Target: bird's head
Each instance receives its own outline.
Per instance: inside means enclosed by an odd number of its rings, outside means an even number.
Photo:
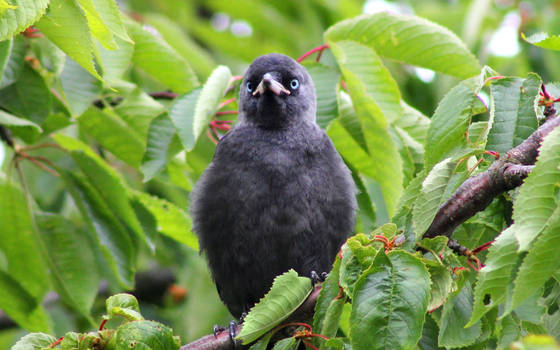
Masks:
[[[316,103],[315,89],[311,78],[304,67],[291,58],[283,55],[273,53],[256,58],[246,72],[241,86],[239,104],[240,120],[265,128],[284,128],[298,123],[302,121],[315,121]]]

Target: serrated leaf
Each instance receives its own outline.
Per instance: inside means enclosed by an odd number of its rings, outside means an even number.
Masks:
[[[273,348],[271,349],[274,350],[294,350],[298,349],[299,344],[301,340],[294,338],[296,337],[289,337],[281,340],[275,343]]]
[[[165,235],[178,241],[197,251],[199,249],[197,236],[191,231],[192,221],[185,211],[182,210],[173,204],[165,200],[151,196],[143,192],[135,191],[131,194],[137,200],[149,211],[150,211],[157,221],[157,227],[158,231]]]
[[[554,212],[553,212],[544,229],[528,252],[519,268],[514,284],[512,300],[508,305],[507,310],[512,310],[519,306],[524,301],[535,293],[535,291],[543,286],[546,282],[560,266],[560,261],[556,258],[558,255],[558,247],[560,247],[560,209],[558,206]]]
[[[387,118],[397,118],[400,112],[400,96],[397,88],[396,95],[391,83],[386,78],[392,80],[374,51],[367,47],[351,41],[330,42],[330,44],[348,87],[356,113],[360,121],[370,156],[374,165],[370,172],[373,178],[380,186],[389,216],[392,216],[402,189],[402,166],[400,157],[388,130]],[[382,87],[375,81],[376,77],[383,80],[389,87]],[[359,169],[357,164],[353,165]],[[369,65],[373,65],[373,69]]]
[[[96,295],[99,284],[99,278],[95,258],[92,252],[87,235],[81,230],[77,230],[74,224],[60,216],[50,214],[42,214],[36,217],[38,227],[48,252],[48,265],[55,290],[65,303],[79,312],[86,318],[90,318],[90,310]]]
[[[340,79],[340,74],[330,67],[317,63],[308,63],[304,64],[314,83],[317,97],[317,106],[316,119],[318,124],[325,130],[332,120],[338,115],[336,87]]]
[[[119,48],[116,50],[109,50],[99,45],[99,58],[101,61],[101,65],[103,69],[103,78],[108,81],[109,85],[113,85],[115,81],[123,78],[123,76],[128,70],[132,63],[132,59],[134,52],[134,44],[118,38],[114,38]]]
[[[424,144],[426,139],[430,123],[430,119],[417,110],[407,104],[403,101],[401,101],[401,105],[403,109],[403,112],[400,118],[399,118],[392,124],[402,129],[416,141],[421,144]]]
[[[4,41],[21,32],[34,23],[45,13],[46,9],[49,4],[49,0],[17,0],[16,2],[11,4],[7,3],[0,7],[0,41]]]
[[[17,281],[4,271],[0,269],[0,309],[4,312],[20,326],[25,329],[31,331],[47,331],[49,327],[48,315],[40,303],[39,299],[32,295]]]
[[[61,74],[60,79],[64,95],[66,98],[70,110],[74,116],[79,116],[89,108],[94,100],[101,94],[102,87],[99,81],[93,77],[75,61],[69,58],[65,62],[64,68]]]
[[[262,335],[280,323],[298,308],[302,304],[313,289],[310,279],[306,277],[300,277],[294,270],[290,269],[289,271],[276,277],[270,290],[250,311],[246,317],[243,324],[242,330],[236,338],[242,340],[243,344],[247,344],[257,339]]]
[[[0,90],[0,106],[15,115],[29,120],[40,125],[50,113],[53,104],[51,94],[47,85],[39,73],[32,69],[29,64],[25,64],[16,83],[8,86]]]
[[[168,159],[172,152],[173,147],[172,142],[174,140],[176,133],[175,128],[168,114],[162,114],[152,120],[148,132],[146,150],[143,156],[142,163],[140,167],[140,170],[144,176],[144,182],[151,180],[154,176],[164,168],[167,163]]]
[[[43,17],[36,25],[40,30],[47,37],[69,56],[73,59],[97,79],[102,80],[93,63],[93,41],[88,27],[87,20],[84,14],[77,4],[73,1],[55,0],[51,0],[48,14]],[[64,30],[59,29],[64,27]]]
[[[137,167],[140,165],[145,146],[144,142],[141,137],[131,128],[120,117],[110,110],[101,110],[95,107],[91,107],[77,119],[81,129],[86,133],[90,135],[104,147],[117,157],[133,167]]]
[[[0,251],[7,260],[7,265],[4,270],[13,278],[19,282],[24,289],[37,300],[41,300],[46,292],[49,285],[39,242],[28,206],[25,194],[15,184],[0,177],[0,222]]]
[[[46,38],[36,38],[31,41],[31,47],[35,55],[43,67],[50,72],[54,73],[57,77],[60,75],[64,67],[65,63],[67,57],[65,53],[61,50],[49,40]]]
[[[62,178],[65,182],[74,201],[90,230],[96,233],[96,242],[101,245],[103,256],[105,257],[108,269],[114,273],[122,287],[128,289],[132,289],[134,285],[134,258],[136,255],[136,249],[132,242],[130,237],[118,220],[113,214],[110,209],[93,187],[81,176],[69,172],[65,172],[59,169]]]
[[[418,258],[404,251],[395,250],[385,255],[381,250],[377,255],[372,267],[365,272],[357,283],[352,299],[353,303],[351,318],[350,339],[353,349],[359,350],[366,349],[409,349],[414,347],[420,338],[425,315],[429,300],[430,279],[427,269]]]
[[[452,89],[440,102],[432,117],[426,141],[425,156],[425,169],[429,170],[437,163],[450,156],[452,157],[467,148],[466,138],[466,134],[471,117],[485,111],[485,106],[479,99],[469,86],[473,81],[472,79],[467,81],[463,81]]]
[[[463,286],[460,291],[454,293],[443,307],[441,319],[440,330],[438,338],[438,345],[446,347],[463,347],[473,344],[482,333],[480,321],[468,327],[465,326],[470,318],[472,313],[473,299],[472,289],[468,283]]]
[[[492,127],[489,133],[486,149],[499,152],[502,154],[508,151],[522,142],[537,128],[537,117],[535,109],[535,99],[538,98],[540,89],[542,82],[538,75],[532,73],[525,79],[510,77],[494,81],[490,88],[492,100],[491,101],[493,116]]]
[[[485,314],[493,308],[501,304],[505,301],[507,293],[506,292],[511,281],[514,267],[518,262],[518,253],[517,255],[518,244],[515,235],[516,225],[512,225],[501,233],[489,249],[485,265],[479,272],[476,285],[474,292],[474,300],[473,311],[470,319],[466,326],[470,326],[479,320]]]
[[[453,287],[453,280],[451,274],[448,267],[440,264],[434,264],[432,265],[428,265],[427,267],[430,274],[431,284],[431,288],[430,292],[431,298],[428,308],[429,311],[433,311],[445,303],[449,295],[452,291]]]
[[[436,164],[422,183],[422,188],[414,206],[413,213],[413,219],[416,229],[417,237],[419,237],[427,230],[434,218],[439,208],[446,200],[451,191],[451,187],[454,183],[452,180],[457,164],[449,158],[447,158]]]
[[[556,50],[560,50],[560,35],[550,35],[544,32],[539,32],[527,37],[522,33],[522,37],[528,42],[536,46],[541,47],[547,49]]]
[[[557,195],[559,190],[560,176],[558,169],[560,165],[560,128],[556,128],[548,135],[544,139],[539,150],[539,155],[534,168],[524,182],[514,203],[514,207],[513,218],[516,224],[517,228],[515,232],[519,245],[519,251],[527,251],[533,241],[538,235],[551,217],[558,204],[558,199]]]
[[[325,41],[352,40],[359,42],[372,48],[380,55],[410,64],[423,67],[461,78],[467,78],[477,74],[480,70],[479,62],[458,37],[446,28],[422,18],[414,16],[397,14],[386,12],[381,12],[373,15],[364,15],[337,23],[325,32]]]
[[[83,10],[88,22],[89,29],[90,29],[93,36],[98,39],[101,44],[108,49],[116,50],[118,47],[114,39],[112,33],[106,25],[105,25],[96,8],[96,3],[93,2],[93,0],[76,0],[80,5],[81,9]]]
[[[186,60],[173,49],[163,40],[144,28],[139,24],[127,19],[126,24],[129,33],[134,43],[133,63],[152,76],[176,92],[181,93],[188,92],[199,85],[197,78]]]
[[[229,68],[222,66],[218,66],[212,73],[204,85],[202,89],[196,89],[178,98],[170,108],[170,116],[176,128],[185,150],[190,151],[194,148],[197,140],[207,127],[210,120],[214,117],[220,100],[223,96],[226,90],[228,83],[232,76]]]
[[[56,341],[56,338],[48,334],[42,333],[30,333],[21,338],[18,342],[11,347],[11,350],[38,350],[51,347],[49,346]]]

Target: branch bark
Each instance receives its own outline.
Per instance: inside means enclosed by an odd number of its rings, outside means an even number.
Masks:
[[[537,158],[540,145],[544,137],[560,124],[560,117],[551,117],[523,142],[498,159],[485,171],[466,180],[439,209],[433,221],[423,237],[431,238],[442,235],[450,237],[456,227],[480,211],[484,210],[492,201],[498,195],[521,185],[530,172]]]

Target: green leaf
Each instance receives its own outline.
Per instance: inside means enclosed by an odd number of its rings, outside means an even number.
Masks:
[[[403,130],[411,137],[420,144],[424,144],[426,139],[430,123],[430,119],[417,110],[407,104],[402,100],[401,103],[403,109],[403,113],[400,118],[396,120],[393,124]]]
[[[521,34],[524,40],[536,46],[541,47],[547,49],[556,50],[560,50],[560,35],[550,35],[544,32],[539,32],[541,33],[536,33],[526,38],[522,32]]]
[[[13,182],[0,178],[0,231],[0,251],[7,260],[7,266],[4,266],[4,271],[17,281],[31,295],[37,300],[41,300],[49,286],[40,245],[38,239],[25,195]]]
[[[20,118],[19,118],[1,110],[0,111],[0,125],[13,126],[19,127],[22,126],[27,126],[35,128],[38,132],[42,131],[39,125],[36,124],[26,119]]]
[[[4,70],[7,64],[9,59],[13,41],[10,39],[11,40],[0,41],[0,83],[2,80],[2,78],[4,74]]]
[[[176,133],[175,128],[168,114],[163,114],[153,119],[148,132],[146,150],[143,156],[142,163],[140,167],[140,170],[144,176],[144,183],[150,180],[166,166],[169,157],[172,156],[173,150],[173,141],[175,138]]]
[[[350,41],[342,41],[337,43],[331,42],[330,44],[348,87],[356,113],[360,121],[371,160],[375,166],[369,170],[369,174],[380,186],[389,216],[393,214],[399,197],[402,191],[402,166],[400,157],[388,130],[387,117],[395,118],[398,111],[396,105],[400,110],[400,96],[395,96],[388,80],[382,80],[389,84],[389,88],[381,87],[375,81],[376,77],[382,79],[389,77],[374,51],[367,47]],[[356,150],[352,149],[341,153],[346,160],[346,154]],[[352,163],[354,167],[361,170],[360,164]],[[342,151],[338,144],[337,150]],[[383,113],[392,113],[387,116]]]
[[[416,345],[421,336],[424,319],[429,300],[430,281],[427,269],[418,258],[404,251],[395,250],[385,255],[381,250],[377,255],[372,267],[365,272],[357,283],[354,294],[352,298],[353,304],[351,319],[350,339],[353,349],[359,350],[366,349],[411,349]]]
[[[42,333],[30,333],[21,338],[18,342],[11,347],[11,350],[39,350],[47,348],[53,343],[57,340],[57,339],[50,335]]]
[[[499,152],[502,154],[519,144],[531,135],[537,128],[537,118],[535,101],[538,97],[542,82],[538,75],[532,73],[525,79],[510,77],[498,80],[492,83],[491,88],[493,118],[492,127],[489,134],[486,149]]]
[[[340,67],[349,89],[350,95],[353,99],[355,107],[357,105],[354,96],[357,92],[349,86],[352,85],[358,85],[360,89],[359,98],[368,97],[381,111],[383,116],[374,116],[383,125],[390,123],[398,119],[402,114],[401,98],[399,89],[395,81],[375,51],[368,47],[353,41],[341,40],[330,44],[334,55]],[[347,80],[351,77],[351,81]]]
[[[517,228],[515,232],[519,245],[519,250],[524,252],[528,250],[532,242],[539,234],[551,217],[558,204],[558,195],[560,179],[560,172],[558,171],[560,164],[560,128],[556,128],[548,135],[544,139],[539,150],[539,155],[534,168],[524,182],[519,191],[519,194],[514,202],[514,207],[513,218],[516,224]]]
[[[273,348],[271,349],[274,350],[297,350],[300,342],[300,340],[295,338],[296,337],[289,337],[281,340],[275,343]]]
[[[145,29],[139,24],[130,20],[126,21],[127,28],[135,44],[134,46],[133,63],[174,91],[180,93],[188,92],[199,85],[198,80],[187,61],[166,43],[162,38],[155,35]]]
[[[90,310],[98,290],[99,278],[95,259],[86,233],[76,228],[74,224],[61,216],[50,214],[43,214],[36,217],[37,223],[48,252],[47,260],[51,278],[55,290],[65,303],[73,308],[87,318],[90,318]]]
[[[59,76],[63,70],[67,57],[65,53],[61,50],[49,40],[46,38],[36,38],[31,41],[31,47],[35,55],[39,61],[42,66],[48,71],[55,74],[55,76]]]
[[[189,151],[193,149],[196,142],[206,129],[208,124],[215,114],[220,101],[226,90],[229,82],[232,76],[230,70],[225,66],[218,66],[212,73],[200,91],[198,88],[178,98],[170,109],[170,116],[175,125],[177,131],[185,150]]]
[[[131,43],[118,38],[114,38],[119,48],[115,50],[109,50],[99,45],[99,58],[101,61],[101,65],[103,69],[103,78],[106,79],[111,86],[118,80],[123,78],[124,75],[128,70],[131,65],[132,59],[134,52],[134,45]]]
[[[317,108],[316,119],[318,124],[324,129],[326,129],[330,122],[338,115],[336,87],[340,79],[340,74],[330,67],[317,63],[308,63],[303,65],[305,66],[312,79],[315,86],[317,99]]]
[[[476,114],[484,112],[486,108],[469,86],[473,80],[468,80],[462,82],[453,88],[440,102],[432,117],[426,141],[425,156],[425,169],[429,170],[437,163],[450,156],[454,158],[459,153],[464,152],[467,146],[466,139],[466,134],[471,117]]]
[[[23,68],[26,63],[24,58],[27,50],[27,46],[26,41],[22,36],[17,36],[12,39],[11,44],[9,48],[9,55],[8,60],[3,67],[3,75],[0,80],[0,89],[14,83],[18,80],[20,75]],[[5,43],[9,43],[10,41],[5,41]]]
[[[451,348],[464,347],[475,343],[482,331],[480,321],[468,327],[465,326],[472,314],[473,300],[472,289],[467,282],[462,288],[451,296],[443,308],[440,324],[440,330],[438,338],[438,345]]]
[[[74,116],[79,116],[89,108],[94,100],[101,94],[102,88],[100,82],[93,77],[75,61],[69,58],[67,59],[60,77],[62,88],[70,110]]]
[[[49,4],[49,0],[18,0],[16,1],[11,1],[12,4],[6,3],[0,7],[0,41],[6,40],[23,31],[37,21],[45,13],[46,9]]]
[[[121,325],[116,331],[111,342],[115,345],[114,350],[122,350],[134,348],[145,350],[178,350],[180,346],[179,340],[173,336],[172,329],[158,322],[145,320],[130,322]]]
[[[143,192],[135,191],[132,194],[133,198],[137,199],[155,218],[157,222],[158,231],[163,234],[178,241],[197,251],[199,248],[197,238],[191,230],[192,224],[191,218],[182,210],[173,204],[165,200],[151,196]]]
[[[108,109],[103,111],[95,107],[91,107],[77,119],[81,129],[90,135],[104,147],[117,157],[133,167],[137,167],[140,165],[145,146],[141,136],[131,128],[117,115],[112,111]]]
[[[514,268],[518,262],[518,253],[517,255],[518,244],[515,235],[516,225],[512,225],[501,233],[489,249],[485,265],[478,274],[476,286],[474,292],[474,300],[473,311],[470,319],[466,326],[468,327],[474,324],[485,314],[493,308],[501,304],[505,301],[508,287],[512,279]]]
[[[108,320],[117,316],[121,316],[125,318],[129,321],[142,320],[144,319],[140,312],[139,305],[137,299],[131,294],[122,293],[111,296],[106,301],[106,309],[107,315],[103,317]]]
[[[560,268],[560,261],[556,258],[558,254],[558,247],[560,247],[560,209],[558,206],[552,214],[545,227],[523,260],[514,282],[514,286],[511,305],[508,303],[508,310],[513,310],[528,298],[534,294],[537,289],[544,285],[547,280]]]
[[[245,344],[250,343],[277,325],[291,314],[302,304],[313,289],[310,279],[306,277],[299,277],[297,273],[293,270],[289,271],[276,277],[270,290],[250,311],[244,321],[242,329],[240,333],[236,338],[241,340]]]
[[[209,52],[189,36],[185,31],[179,22],[174,21],[160,13],[151,12],[143,14],[144,21],[157,29],[164,39],[168,43],[180,54],[184,57],[198,74],[199,77],[208,77],[216,66],[215,59]]]
[[[65,172],[60,169],[58,170],[66,184],[71,195],[75,203],[89,227],[90,231],[96,233],[96,243],[100,244],[109,269],[117,278],[122,287],[128,289],[132,289],[134,285],[134,258],[136,255],[136,249],[130,237],[106,203],[95,189],[86,181],[84,177],[69,172]]]
[[[452,161],[449,157],[436,164],[422,183],[422,189],[416,201],[413,211],[413,219],[418,238],[426,231],[432,222],[441,204],[443,204],[451,193],[454,184],[453,177],[456,171],[457,163]]]
[[[432,311],[438,308],[445,303],[449,295],[452,291],[453,287],[453,279],[450,271],[448,267],[442,264],[435,263],[427,265],[428,270],[430,274],[431,284],[431,288],[430,292],[431,298],[428,308],[429,311]]]
[[[329,309],[338,308],[332,305],[338,304],[337,300],[342,300],[342,304],[344,304],[346,298],[344,297],[337,298],[340,292],[339,283],[339,275],[341,262],[340,258],[336,258],[332,268],[326,279],[321,286],[321,290],[316,302],[314,315],[313,318],[313,330],[317,333],[330,337],[335,335],[338,328],[340,313],[337,318],[331,316],[334,312],[329,313]],[[327,335],[325,332],[333,329],[334,327],[335,334]],[[327,317],[328,314],[331,317]]]
[[[90,29],[93,36],[99,40],[99,41],[105,48],[114,50],[118,48],[116,43],[110,30],[104,23],[95,7],[93,0],[76,0],[79,4],[85,15],[88,22],[89,29]]]
[[[47,331],[49,328],[49,319],[47,313],[41,305],[39,299],[32,295],[17,281],[4,271],[0,269],[0,309],[4,312],[20,326],[25,329],[31,331]]]
[[[52,137],[63,147],[71,151],[71,155],[88,180],[107,205],[118,220],[127,230],[133,243],[138,243],[138,240],[144,241],[145,237],[142,229],[128,200],[126,182],[122,176],[95,153],[86,145],[80,141],[61,134],[58,134]]]
[[[478,61],[461,40],[448,29],[427,20],[415,16],[395,14],[387,12],[382,12],[372,15],[364,15],[337,23],[325,32],[325,41],[352,40],[359,42],[372,48],[381,56],[414,65],[423,67],[461,78],[467,78],[477,74],[481,70]]]
[[[40,74],[30,67],[29,64],[25,64],[19,78],[16,83],[8,86],[0,90],[0,106],[15,115],[29,120],[40,125],[49,114],[53,104],[50,91]]]
[[[43,17],[36,25],[45,36],[46,36],[63,51],[96,78],[102,80],[97,72],[93,63],[93,42],[86,18],[84,14],[77,4],[73,1],[57,0],[51,0],[48,14]],[[64,27],[64,30],[59,29]]]

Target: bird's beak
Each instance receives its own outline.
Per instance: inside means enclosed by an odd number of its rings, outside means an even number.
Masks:
[[[290,96],[290,91],[287,89],[279,82],[273,78],[272,74],[268,73],[265,73],[261,81],[253,93],[253,96],[262,95],[266,92],[267,88],[275,94],[279,96],[283,93]]]

